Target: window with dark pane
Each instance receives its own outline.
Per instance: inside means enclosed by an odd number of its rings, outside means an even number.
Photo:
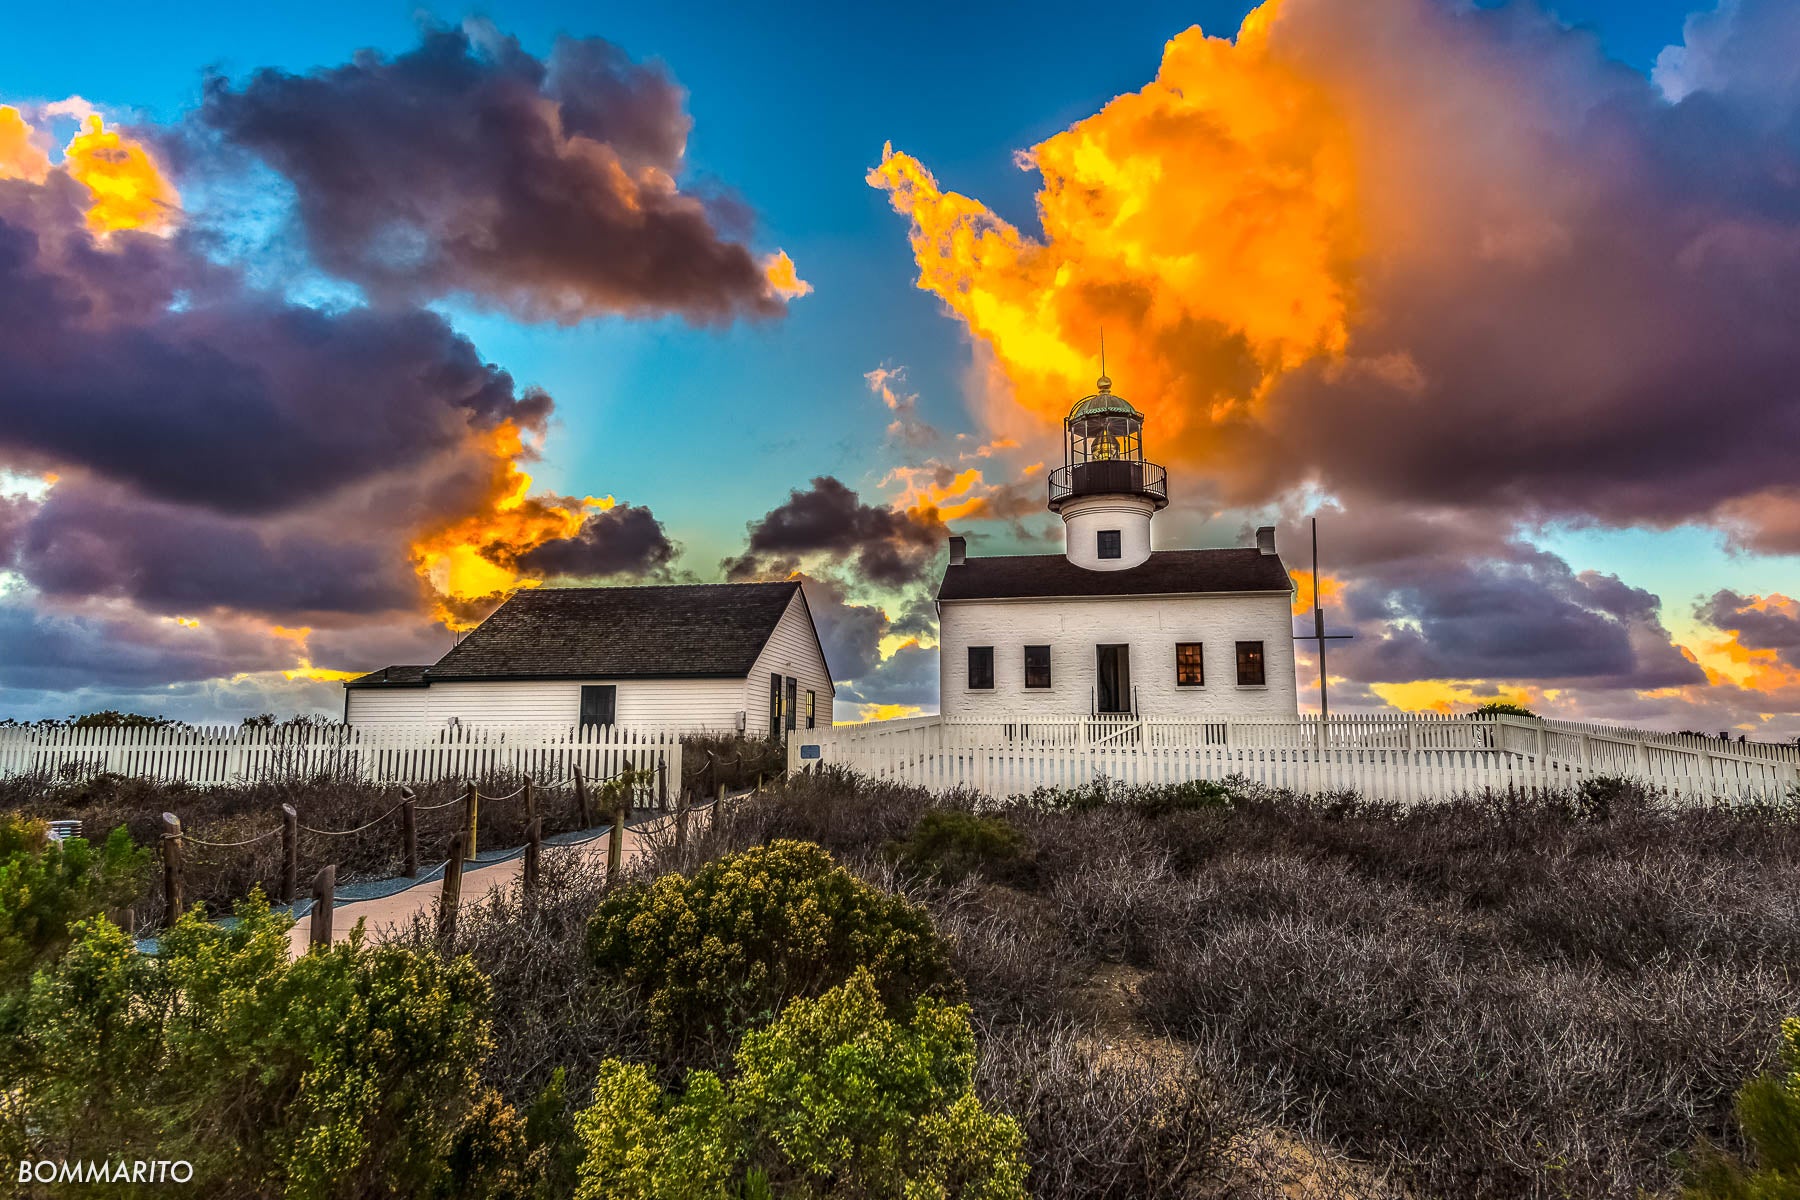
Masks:
[[[615,721],[616,685],[583,685],[580,690],[580,710],[579,721],[582,726],[611,726]]]
[[[993,646],[970,646],[968,650],[968,689],[987,690],[994,688],[994,667]]]
[[[1237,677],[1239,685],[1265,685],[1264,654],[1264,643],[1260,641],[1240,641],[1236,643]]]
[[[785,710],[785,725],[788,730],[794,730],[797,726],[798,707],[797,698],[798,680],[790,676],[786,679]]]
[[[1185,687],[1198,687],[1204,685],[1204,671],[1203,644],[1197,642],[1177,643],[1176,653],[1177,685]]]
[[[809,689],[806,694],[806,728],[811,729],[815,728],[816,708],[816,693]]]
[[[1047,689],[1051,687],[1051,647],[1047,645],[1026,645],[1024,649],[1024,671],[1025,687],[1033,689]]]
[[[1118,559],[1122,558],[1121,530],[1100,530],[1097,534],[1097,557],[1101,559]]]

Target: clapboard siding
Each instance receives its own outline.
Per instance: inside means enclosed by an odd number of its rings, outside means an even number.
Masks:
[[[1106,642],[1130,645],[1130,671],[1142,717],[1161,719],[1293,719],[1298,715],[1290,597],[1286,594],[1222,593],[1172,597],[1128,597],[991,600],[960,600],[940,605],[940,712],[950,718],[997,719],[1021,716],[1061,718],[1090,713],[1096,673],[1095,647]],[[1235,641],[1258,640],[1264,642],[1266,687],[1241,689],[1235,682]],[[1204,643],[1205,686],[1197,688],[1175,686],[1175,644],[1190,641]],[[994,647],[995,689],[975,691],[967,688],[967,650],[970,645]],[[1023,646],[1051,646],[1052,688],[1024,689]]]
[[[345,716],[347,723],[360,726],[395,725],[420,725],[431,722],[427,704],[428,688],[377,688],[365,687],[348,689]]]
[[[351,689],[349,721],[354,725],[447,724],[452,718],[467,726],[514,725],[574,725],[579,718],[580,690],[584,684],[610,684],[618,689],[615,718],[621,726],[734,730],[743,692],[741,680],[591,680],[452,682],[435,683],[424,689]]]
[[[747,680],[740,686],[741,706],[747,714],[747,731],[754,736],[767,734],[769,726],[769,693],[771,676],[777,674],[798,679],[799,727],[804,729],[807,691],[813,692],[816,699],[816,719],[819,726],[831,726],[834,687],[801,593],[796,592],[756,661]]]

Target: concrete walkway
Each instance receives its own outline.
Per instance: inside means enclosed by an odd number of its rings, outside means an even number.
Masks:
[[[366,900],[341,901],[332,908],[332,943],[346,942],[359,920],[365,921],[365,935],[369,941],[380,941],[409,926],[417,915],[435,919],[442,888],[441,873],[435,869],[418,883],[402,890]],[[496,890],[504,894],[512,889],[523,873],[522,853],[497,862],[464,864],[461,904],[465,911],[480,905]],[[626,825],[622,855],[623,865],[629,867],[647,851],[646,831],[669,829],[674,817],[658,813]],[[604,832],[573,847],[587,862],[604,866],[609,838]],[[310,937],[310,915],[300,915],[289,934],[290,952],[296,958],[307,950]],[[691,828],[699,829],[711,810],[711,805],[690,812]],[[553,842],[545,842],[546,853],[560,849]]]

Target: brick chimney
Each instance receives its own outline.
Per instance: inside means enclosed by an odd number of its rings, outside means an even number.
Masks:
[[[1273,555],[1277,554],[1275,538],[1277,529],[1273,526],[1263,526],[1256,529],[1256,545],[1262,555]]]
[[[949,562],[950,566],[964,565],[966,561],[966,537],[953,535],[948,538],[949,550]]]

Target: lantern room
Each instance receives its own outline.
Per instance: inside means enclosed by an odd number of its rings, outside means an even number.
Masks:
[[[1142,442],[1144,418],[1126,399],[1111,392],[1112,381],[1103,374],[1097,382],[1098,391],[1076,402],[1065,421],[1065,464],[1049,476],[1049,508],[1058,512],[1073,498],[1102,495],[1137,495],[1149,500],[1158,511],[1168,504],[1165,468],[1144,460]]]

